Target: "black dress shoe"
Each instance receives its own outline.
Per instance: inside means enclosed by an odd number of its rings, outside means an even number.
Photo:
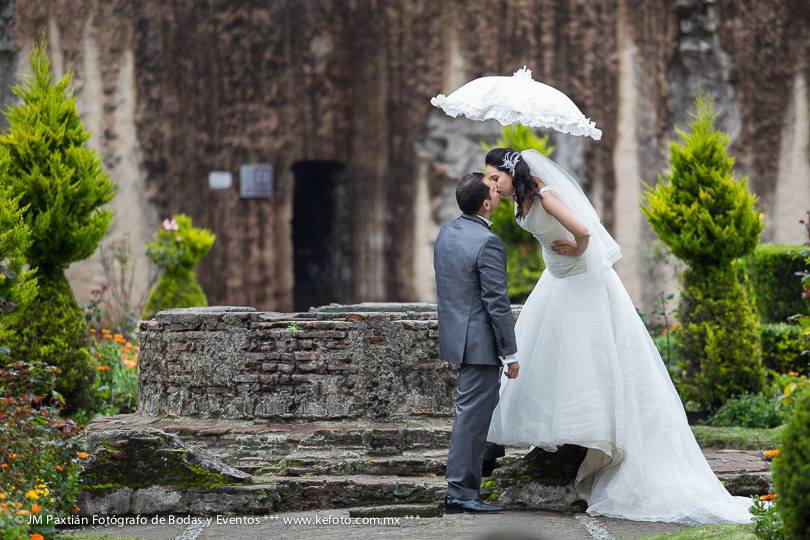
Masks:
[[[452,514],[467,512],[468,513],[496,513],[504,510],[504,506],[483,503],[480,499],[466,500],[462,500],[449,497],[446,497],[445,502],[445,513]]]
[[[482,464],[482,478],[491,477],[494,470],[497,466],[497,462],[496,459],[490,459],[488,460],[484,460]]]

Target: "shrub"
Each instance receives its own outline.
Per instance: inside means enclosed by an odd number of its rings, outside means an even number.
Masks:
[[[28,305],[36,294],[36,281],[33,270],[26,270],[27,258],[26,254],[30,246],[30,230],[23,218],[24,209],[20,208],[19,203],[21,197],[15,195],[9,186],[0,183],[0,313],[7,313],[19,307]],[[9,163],[7,152],[0,146],[0,178],[7,176]]]
[[[800,280],[796,280],[796,274],[806,269],[805,259],[810,249],[806,246],[792,246],[773,244],[765,244],[757,247],[753,253],[741,260],[740,268],[745,273],[761,319],[765,322],[782,323],[795,314],[810,314],[810,302],[806,302],[803,297],[803,290]]]
[[[769,503],[759,499],[755,499],[751,511],[753,517],[754,531],[757,537],[763,540],[786,540],[784,526],[784,522],[778,508],[778,503]]]
[[[29,58],[32,76],[13,90],[21,101],[6,112],[10,131],[0,137],[0,145],[10,157],[8,172],[1,180],[19,199],[24,220],[31,233],[31,243],[27,253],[28,263],[37,270],[41,289],[34,302],[14,315],[17,320],[6,323],[13,336],[9,344],[14,358],[23,358],[34,364],[52,364],[61,369],[56,384],[66,399],[66,412],[91,405],[88,401],[95,371],[85,340],[86,332],[82,314],[63,272],[71,262],[86,258],[94,252],[110,225],[113,213],[102,208],[114,195],[114,186],[102,168],[100,155],[86,146],[90,135],[81,122],[72,93],[68,89],[71,79],[69,74],[55,84],[44,46],[34,46]]]
[[[781,425],[784,420],[784,412],[779,401],[766,396],[746,394],[726,401],[715,413],[708,423],[713,426],[722,427],[773,428]]]
[[[508,294],[512,303],[523,303],[532,291],[545,267],[540,248],[533,235],[519,226],[515,220],[515,209],[513,200],[504,198],[492,216],[492,231],[502,238],[506,246],[508,287]],[[555,149],[548,145],[548,135],[538,136],[529,128],[524,126],[515,126],[513,135],[511,127],[502,128],[501,137],[493,147],[481,142],[483,148],[486,152],[495,147],[510,147],[518,151],[534,149],[548,156]]]
[[[779,495],[778,504],[780,513],[784,520],[787,536],[791,538],[810,538],[810,391],[800,397],[783,433],[781,453],[773,462],[773,479],[776,490]]]
[[[784,324],[769,324],[760,326],[760,332],[763,363],[765,368],[781,373],[793,371],[804,373],[810,372],[810,355],[801,354],[805,348],[803,341],[802,329],[800,325]]]
[[[683,287],[679,309],[682,325],[679,332],[678,355],[684,359],[685,376],[697,393],[689,397],[712,411],[729,398],[747,393],[758,393],[763,387],[764,379],[757,321],[753,308],[747,300],[743,287],[736,279],[734,273],[723,269],[703,269],[701,273],[689,268],[682,273]]]
[[[756,197],[748,191],[747,179],[735,180],[733,173],[734,160],[726,151],[729,136],[715,128],[716,117],[711,99],[699,95],[696,100],[696,110],[688,132],[678,130],[679,141],[670,143],[669,171],[653,186],[645,186],[641,209],[651,226],[675,256],[687,263],[688,267],[682,274],[682,293],[677,313],[681,323],[678,353],[683,359],[690,382],[698,391],[693,398],[711,410],[727,399],[736,395],[760,392],[764,380],[759,339],[754,309],[741,284],[737,281],[732,263],[755,249],[763,226],[762,215],[755,210]]]
[[[52,520],[48,523],[47,515],[62,518],[77,510],[74,506],[82,457],[74,441],[77,430],[73,421],[59,416],[59,403],[47,396],[34,394],[29,389],[52,386],[54,382],[41,379],[53,379],[56,369],[17,362],[0,369],[0,393],[5,396],[0,402],[0,538],[28,538],[29,533],[52,537],[55,531]],[[28,522],[29,515],[43,515],[43,525],[35,525]],[[18,525],[14,519],[21,516],[26,520]]]
[[[95,376],[95,363],[87,347],[87,332],[82,312],[64,275],[58,277],[40,281],[38,299],[22,311],[23,315],[16,323],[12,357],[26,359],[37,365],[55,364],[59,369],[54,388],[64,397],[66,403],[65,412],[69,414],[78,409],[88,409],[93,407],[92,387]],[[41,393],[48,393],[49,388],[41,387],[36,390]]]
[[[191,218],[181,213],[170,220],[164,220],[162,226],[155,234],[153,240],[147,244],[147,255],[164,274],[150,293],[142,318],[151,319],[159,311],[169,308],[207,306],[207,299],[192,270],[211,248],[215,242],[216,236],[206,229],[193,227]]]
[[[806,375],[802,375],[797,372],[781,373],[773,372],[768,395],[779,403],[783,411],[785,418],[789,417],[792,413],[795,407],[797,400],[805,393],[810,393],[810,382]]]

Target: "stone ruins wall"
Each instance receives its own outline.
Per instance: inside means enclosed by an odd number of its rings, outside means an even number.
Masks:
[[[141,322],[140,389],[138,412],[144,414],[236,419],[297,420],[323,420],[368,418],[381,420],[415,416],[451,417],[457,369],[438,358],[436,306],[425,304],[341,307],[295,314],[258,312],[250,308],[209,308],[162,311],[154,320]]]

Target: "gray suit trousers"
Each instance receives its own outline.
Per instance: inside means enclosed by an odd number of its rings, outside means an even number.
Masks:
[[[459,371],[455,405],[455,417],[451,436],[446,475],[448,486],[447,496],[463,500],[479,499],[480,486],[483,460],[503,456],[503,447],[486,442],[486,438],[494,409],[497,405],[499,397],[500,365],[462,364]]]

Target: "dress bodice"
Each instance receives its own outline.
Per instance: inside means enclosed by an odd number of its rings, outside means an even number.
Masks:
[[[565,240],[574,241],[573,235],[563,227],[561,223],[546,211],[539,199],[534,201],[527,215],[523,218],[516,218],[518,225],[533,235],[540,244],[544,261],[547,269],[556,277],[563,277],[580,274],[587,272],[587,267],[585,255],[575,257],[558,254],[551,249],[552,243],[558,240]]]

